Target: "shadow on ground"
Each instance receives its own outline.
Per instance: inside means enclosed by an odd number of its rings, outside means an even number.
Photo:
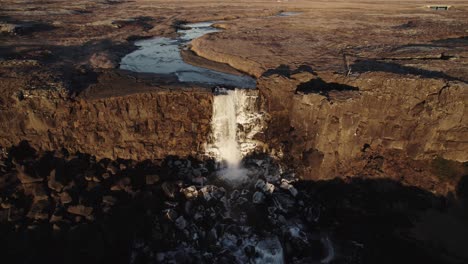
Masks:
[[[386,72],[398,74],[407,74],[419,76],[426,78],[437,78],[451,81],[455,81],[466,82],[466,80],[451,76],[439,71],[432,71],[408,66],[404,66],[394,62],[382,61],[369,59],[367,60],[356,60],[351,66],[352,71],[357,73],[372,72]]]
[[[358,91],[360,90],[356,87],[344,84],[336,83],[329,83],[320,78],[316,78],[306,82],[302,83],[297,86],[296,93],[300,93],[307,94],[314,93],[319,94],[325,96],[329,101],[330,97],[330,92],[335,91],[335,92],[352,91]]]
[[[299,73],[303,72],[307,72],[312,74],[316,76],[317,75],[314,70],[310,66],[306,65],[302,65],[298,67],[299,68],[293,70],[289,65],[281,64],[281,65],[274,69],[269,69],[262,74],[262,77],[269,77],[273,75],[278,75],[289,78],[293,75]]]
[[[187,206],[176,186],[192,181],[196,177],[203,177],[214,171],[213,161],[206,163],[197,160],[169,157],[161,161],[97,160],[89,154],[73,153],[63,150],[39,153],[25,141],[14,147],[0,161],[0,193],[2,201],[0,212],[0,247],[2,251],[2,259],[10,263],[130,263],[148,263],[147,255],[179,246],[184,237],[177,224],[164,220],[168,213],[167,207]],[[306,213],[303,217],[311,234],[330,233],[338,257],[330,263],[467,263],[468,255],[463,248],[468,237],[466,208],[468,200],[468,175],[460,181],[455,194],[448,197],[438,196],[426,191],[384,179],[367,179],[351,178],[346,180],[306,181],[293,183],[299,193],[289,213],[300,213],[312,203],[319,204],[321,211],[319,220],[310,222]],[[267,208],[248,203],[247,216],[264,221],[269,220],[266,216],[258,217],[259,212],[268,212]],[[228,220],[215,218],[202,223],[209,230],[215,228],[221,232],[227,227],[215,223]],[[269,224],[262,222],[257,224],[252,232],[268,233]],[[319,244],[308,244],[302,253],[323,251]],[[202,262],[195,258],[189,259],[183,256],[175,263],[213,263],[208,261]],[[219,245],[211,245],[208,241],[201,246],[218,253]],[[288,263],[299,256],[285,255]],[[148,252],[137,257],[131,254],[135,251]],[[195,168],[207,168],[194,174]],[[182,171],[190,167],[191,173]],[[444,231],[434,235],[434,230]],[[282,216],[288,219],[288,212]],[[206,210],[211,208],[206,204]]]

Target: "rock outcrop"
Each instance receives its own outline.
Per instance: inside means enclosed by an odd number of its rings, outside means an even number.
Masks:
[[[212,93],[206,90],[188,91],[180,90],[166,91],[153,89],[153,91],[120,96],[90,99],[77,98],[73,100],[31,93],[28,97],[19,99],[18,97],[10,98],[9,107],[1,110],[0,119],[0,146],[7,147],[15,145],[22,141],[27,141],[35,148],[39,150],[55,150],[64,147],[73,151],[92,153],[100,158],[130,158],[138,160],[151,159],[161,159],[169,155],[189,156],[202,152],[202,148],[210,129],[210,122],[212,111]]]
[[[301,176],[308,179],[324,179],[348,174],[351,168],[364,159],[366,150],[375,151],[383,155],[380,167],[390,169],[388,164],[397,160],[431,160],[437,157],[449,160],[464,162],[468,160],[467,152],[468,146],[465,138],[468,131],[467,123],[466,104],[468,97],[466,84],[461,82],[448,82],[436,79],[403,77],[399,75],[366,73],[357,78],[349,78],[328,73],[320,73],[320,78],[311,74],[304,79],[305,74],[288,77],[276,76],[272,78],[264,78],[258,83],[272,119],[267,132],[272,153],[283,158],[287,162],[299,169]],[[373,175],[396,177],[398,172],[391,173],[387,170]]]

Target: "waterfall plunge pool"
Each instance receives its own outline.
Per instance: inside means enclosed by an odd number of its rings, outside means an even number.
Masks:
[[[210,33],[218,32],[221,30],[212,27],[214,22],[202,22],[198,23],[187,24],[177,30],[179,37],[175,39],[163,37],[157,37],[134,42],[139,48],[123,57],[120,64],[120,69],[136,72],[161,74],[162,75],[176,76],[178,80],[183,83],[192,83],[219,86],[243,88],[256,88],[256,80],[249,76],[231,74],[189,64],[184,61],[181,54],[181,49],[186,48],[189,43],[194,39]]]

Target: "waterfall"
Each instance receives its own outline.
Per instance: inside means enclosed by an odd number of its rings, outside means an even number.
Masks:
[[[216,157],[217,159],[226,161],[228,167],[238,167],[241,161],[242,157],[239,144],[237,140],[237,110],[236,112],[237,104],[237,93],[234,91],[230,91],[225,94],[214,96],[212,124],[211,122],[214,144],[217,149],[218,153]]]
[[[227,180],[234,181],[242,180],[245,174],[241,167],[242,158],[251,153],[262,148],[265,145],[255,137],[261,132],[265,126],[265,115],[260,109],[260,104],[258,98],[258,90],[242,89],[228,90],[220,89],[214,97],[213,106],[213,114],[211,123],[212,133],[210,142],[207,147],[207,153],[218,161],[226,165],[224,170],[221,176]]]

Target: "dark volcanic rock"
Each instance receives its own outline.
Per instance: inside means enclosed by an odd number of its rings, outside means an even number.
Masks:
[[[146,175],[145,178],[146,184],[151,185],[155,184],[159,182],[160,178],[158,175],[150,174],[152,175]]]
[[[56,180],[56,170],[52,170],[49,177],[48,183],[48,187],[53,190],[57,192],[61,192],[64,186],[62,183]]]
[[[26,184],[34,183],[43,181],[43,179],[37,176],[33,170],[33,172],[28,172],[26,166],[22,165],[17,167],[18,173],[17,171],[17,176],[21,183]]]
[[[91,216],[93,209],[92,207],[87,207],[83,205],[72,205],[67,208],[67,212],[77,215],[87,217]]]
[[[49,169],[39,169],[39,163],[28,162],[30,171],[42,171],[41,175],[49,175],[48,182],[36,182],[25,184],[12,180],[1,189],[0,230],[8,230],[0,241],[48,259],[49,254],[57,254],[49,248],[62,247],[65,256],[91,262],[104,256],[115,259],[115,246],[125,259],[129,257],[155,262],[159,259],[168,262],[191,260],[203,263],[269,263],[282,260],[287,263],[377,263],[384,256],[394,263],[400,262],[408,256],[412,259],[421,259],[428,263],[457,263],[445,260],[440,249],[429,247],[425,249],[420,239],[402,238],[395,235],[399,229],[414,237],[413,227],[421,228],[437,219],[454,216],[444,211],[449,202],[443,198],[416,188],[406,187],[393,182],[380,180],[303,182],[294,178],[291,172],[281,174],[271,158],[249,159],[245,162],[250,181],[239,187],[224,185],[212,171],[203,171],[205,186],[193,185],[192,168],[200,165],[196,162],[172,157],[163,162],[97,161],[89,155],[79,154],[52,158],[62,160],[66,163],[54,161]],[[71,176],[60,192],[52,188],[53,172],[61,163]],[[14,240],[23,236],[32,239],[38,235],[42,240],[33,246],[17,244]],[[110,177],[86,180],[86,173],[100,177],[106,170]],[[73,255],[78,246],[84,247],[90,255]],[[433,230],[443,229],[452,237],[457,237],[444,225],[438,225]],[[400,244],[402,254],[390,250]],[[465,226],[460,224],[456,233],[463,234]],[[464,197],[464,185],[461,181],[459,194]],[[148,175],[159,175],[155,183]],[[7,167],[6,173],[15,169]],[[40,246],[40,251],[31,249]],[[377,254],[368,253],[367,249]]]
[[[67,204],[72,202],[73,200],[69,193],[67,192],[63,192],[59,195],[60,201],[63,204]]]
[[[45,186],[41,183],[37,184],[31,184],[32,186],[34,199],[35,201],[46,200],[50,197],[49,196]]]
[[[49,219],[50,204],[49,201],[45,200],[40,200],[33,203],[30,210],[27,215],[30,219],[31,218],[38,220],[45,220]]]

